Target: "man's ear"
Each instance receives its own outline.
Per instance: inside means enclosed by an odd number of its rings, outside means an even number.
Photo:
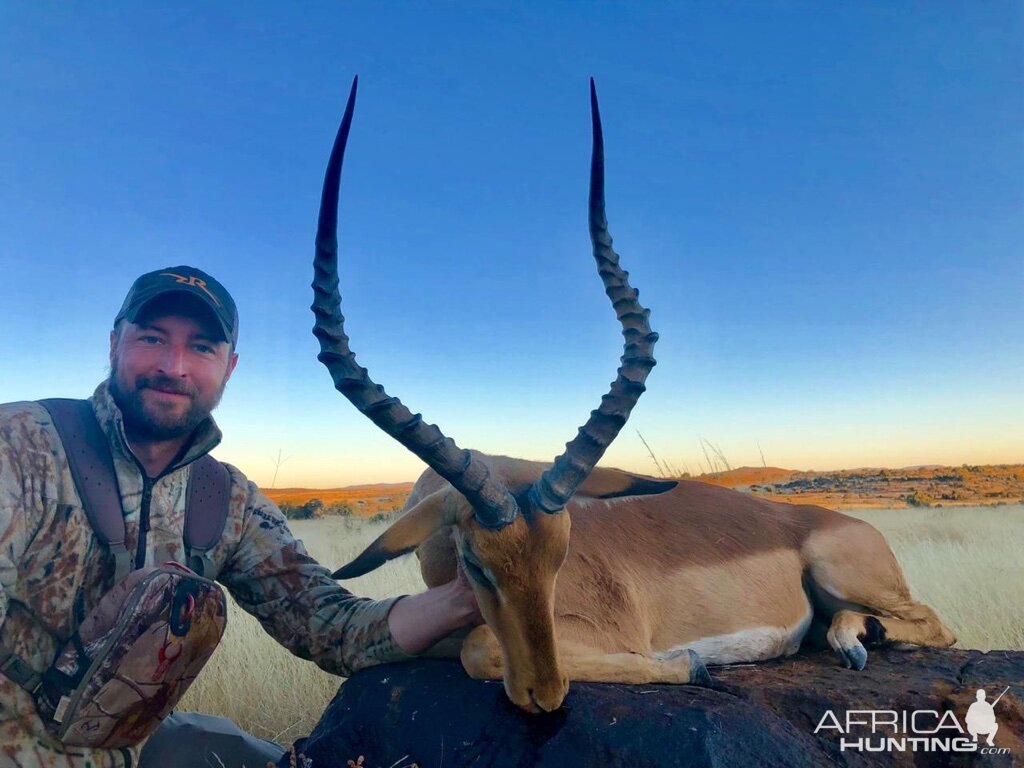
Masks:
[[[238,356],[237,352],[231,352],[223,384],[226,384],[230,378],[238,361]]]
[[[109,348],[109,360],[112,365],[116,354],[116,350],[119,336],[116,330],[111,330],[109,340],[110,341]]]

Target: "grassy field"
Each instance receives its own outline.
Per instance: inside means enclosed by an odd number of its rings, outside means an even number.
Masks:
[[[935,608],[959,638],[958,647],[986,650],[1000,648],[1024,650],[1024,557],[1020,556],[1019,543],[1024,540],[1024,505],[988,507],[845,511],[872,523],[885,535],[904,569],[915,596]],[[181,708],[230,717],[252,733],[286,743],[309,732],[343,680],[323,672],[312,664],[292,657],[265,634],[257,623],[232,604],[226,638],[182,703]],[[335,517],[317,520],[291,522],[292,529],[313,555],[330,568],[346,563],[387,526],[365,520]],[[346,584],[355,594],[377,598],[423,590],[416,558],[411,556],[391,562],[375,572]]]
[[[1001,649],[1024,650],[1024,558],[1021,554],[1020,543],[1024,534],[1024,504],[1002,506],[883,510],[843,510],[848,514],[868,521],[883,533],[903,568],[915,597],[934,608],[958,637],[957,647],[982,650]]]
[[[253,734],[281,742],[288,742],[308,734],[344,679],[324,672],[311,663],[292,656],[264,632],[258,623],[229,600],[229,618],[224,639],[208,665],[187,693],[179,708],[229,717]],[[349,561],[386,528],[388,524],[351,517],[330,517],[322,519],[290,521],[289,525],[295,536],[302,540],[312,555],[330,569]],[[377,599],[425,590],[415,556],[408,556],[392,562],[369,575],[343,583],[354,594]]]

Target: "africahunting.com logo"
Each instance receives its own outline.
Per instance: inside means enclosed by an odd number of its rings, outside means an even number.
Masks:
[[[1008,689],[1008,685],[993,701],[989,702],[985,689],[977,689],[974,703],[970,705],[962,720],[951,710],[848,710],[840,716],[830,709],[825,712],[814,730],[815,734],[838,736],[840,751],[881,752],[973,752],[986,755],[1008,754],[1010,749],[995,746],[994,739],[999,727],[995,707]]]

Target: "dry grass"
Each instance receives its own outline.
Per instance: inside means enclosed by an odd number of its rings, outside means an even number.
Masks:
[[[225,637],[209,663],[182,701],[180,709],[227,716],[254,735],[284,743],[308,734],[343,680],[291,655],[266,634],[255,620],[229,600],[229,618]],[[348,562],[387,527],[387,523],[376,523],[356,518],[331,517],[319,520],[290,521],[289,526],[314,557],[329,567],[336,567]],[[419,573],[417,558],[410,556],[390,563],[372,574],[343,583],[355,594],[376,599],[421,591],[426,588]]]
[[[883,533],[901,563],[914,596],[934,608],[958,637],[957,647],[983,650],[1000,649],[1024,650],[1024,559],[1020,551],[1020,542],[1024,540],[1024,504],[1002,506],[883,510],[843,510],[849,514],[868,521]]]
[[[846,511],[875,525],[885,535],[903,567],[915,596],[935,608],[958,636],[959,647],[983,649],[1004,648],[1024,650],[1024,561],[1019,552],[1019,542],[1024,541],[1024,504],[999,507]],[[226,638],[182,703],[182,708],[227,716],[255,735],[288,742],[309,732],[343,680],[289,655],[263,632],[257,623],[232,604]],[[319,520],[291,522],[291,528],[321,562],[331,567],[346,563],[385,528],[386,524],[338,517]],[[423,590],[415,557],[408,557],[392,562],[372,574],[345,584],[356,594],[377,598]]]

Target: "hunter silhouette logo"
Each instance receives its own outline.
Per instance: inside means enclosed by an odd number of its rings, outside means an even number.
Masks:
[[[994,710],[995,706],[1008,690],[1008,685],[999,696],[990,705],[986,700],[986,693],[983,688],[976,691],[976,701],[968,709],[965,720],[968,731],[977,743],[979,735],[987,736],[986,742],[989,747],[994,746],[994,737],[999,728],[996,720]]]
[[[197,287],[207,294],[214,302],[218,308],[221,307],[221,301],[207,288],[206,281],[193,275],[184,276],[169,272],[165,272],[160,275],[174,278],[177,283],[193,287]]]
[[[977,689],[975,698],[962,721],[953,710],[849,710],[840,715],[830,709],[825,712],[814,731],[838,737],[840,751],[876,752],[973,752],[984,755],[1009,754],[1009,748],[995,746],[994,740],[998,727],[994,708],[1009,688],[1009,685],[989,704],[984,689]],[[983,743],[978,740],[981,736],[986,737]]]

